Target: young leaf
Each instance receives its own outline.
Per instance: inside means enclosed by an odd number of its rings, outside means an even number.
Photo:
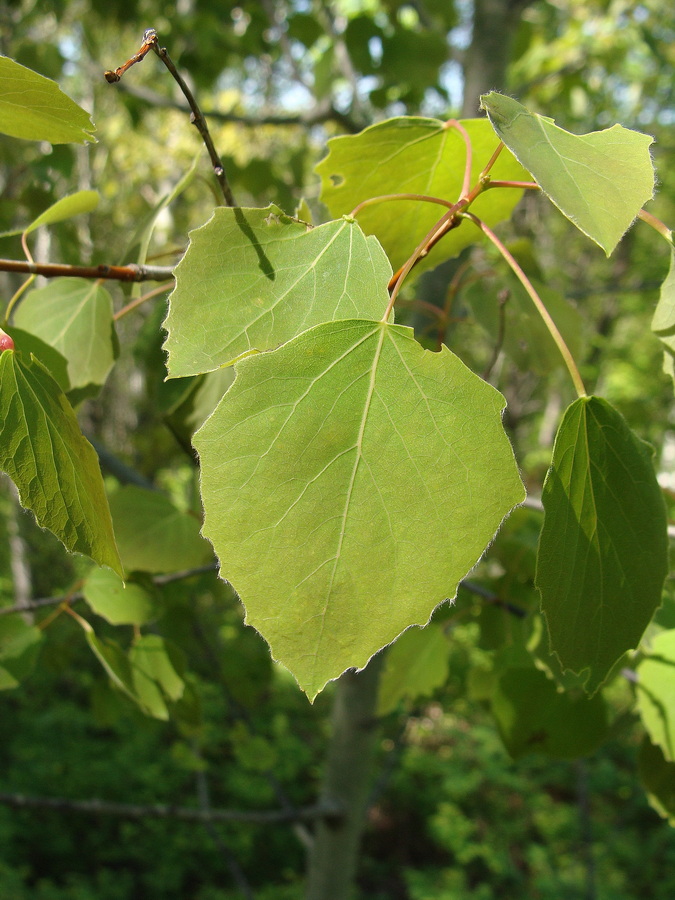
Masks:
[[[644,725],[653,743],[659,746],[668,762],[675,763],[675,630],[668,630],[656,636],[638,667],[638,685],[637,698],[638,708]]]
[[[448,676],[450,647],[442,626],[432,623],[423,628],[413,627],[404,632],[387,652],[385,664],[380,681],[378,695],[378,715],[385,715],[395,709],[399,702],[405,698],[415,699],[419,697],[429,696],[436,688],[444,684]]]
[[[313,229],[286,216],[275,206],[264,209],[217,209],[209,222],[191,233],[188,250],[176,269],[176,287],[171,296],[166,322],[169,377],[199,374],[219,368],[251,350],[270,350],[315,324],[334,319],[352,317],[377,318],[384,313],[389,298],[385,287],[392,272],[387,258],[375,239],[366,237],[355,222],[342,219]]]
[[[94,210],[98,205],[100,197],[96,191],[90,190],[83,190],[60,199],[37,217],[24,231],[27,235],[39,227],[56,223]]]
[[[322,180],[321,198],[334,217],[350,213],[362,201],[378,196],[395,193],[414,193],[434,196],[454,203],[462,193],[466,147],[459,132],[434,119],[407,117],[388,120],[369,127],[359,134],[333,138],[328,142],[329,154],[315,167]],[[427,202],[396,200],[369,206],[358,213],[358,222],[366,233],[376,235],[396,270],[406,261],[415,247],[445,211],[443,206]],[[472,142],[472,187],[499,144],[487,120],[471,119],[462,122]],[[491,227],[509,218],[523,191],[514,189],[489,191],[474,202],[471,209]],[[462,249],[477,241],[477,231],[463,227],[451,231],[415,269],[418,273],[459,254]],[[503,151],[490,173],[491,178],[501,180],[529,180],[528,174],[510,153]]]
[[[348,667],[364,667],[371,656],[412,624],[426,624],[435,605],[455,595],[458,583],[479,558],[507,512],[523,499],[523,489],[501,419],[504,397],[468,370],[446,347],[439,354],[422,350],[409,329],[360,319],[318,325],[274,352],[251,356],[238,363],[235,383],[194,438],[201,461],[206,536],[214,543],[224,577],[231,581],[247,608],[247,622],[257,628],[269,643],[274,657],[288,667],[311,698]]]
[[[19,138],[54,143],[65,143],[69,142],[84,143],[95,140],[91,134],[95,129],[88,114],[62,92],[55,82],[29,69],[6,57],[0,56],[0,132]]]
[[[481,105],[486,111],[495,131],[562,213],[584,233],[603,248],[609,256],[644,204],[654,195],[654,172],[649,149],[653,139],[649,136],[615,125],[608,129],[583,135],[574,135],[555,125],[553,119],[532,113],[514,99],[494,92],[481,96]]]
[[[52,531],[70,551],[86,554],[101,566],[105,565],[122,574],[122,569],[114,539],[111,520],[97,456],[81,432],[74,413],[62,391],[44,367],[33,357],[28,365],[23,363],[16,352],[6,351],[0,355],[0,466],[15,482],[23,506],[33,511],[39,525]]]
[[[556,438],[552,461],[542,492],[545,515],[539,546],[536,579],[549,632],[550,642],[563,667],[578,673],[590,668],[586,689],[593,693],[599,687],[620,655],[636,646],[660,601],[668,563],[667,523],[665,506],[652,464],[652,449],[632,433],[622,416],[605,401],[596,397],[584,397],[574,402],[565,413]]]
[[[537,668],[508,668],[498,682],[492,697],[492,709],[505,745],[512,756],[518,758],[532,752],[540,752],[556,758],[576,758],[593,752],[607,735],[608,725],[606,705],[601,695],[588,698],[582,694],[576,697],[558,690],[554,681]]]
[[[197,517],[177,509],[169,499],[159,492],[130,485],[122,488],[112,495],[109,501],[119,553],[126,571],[130,572],[139,570],[154,573],[172,572],[203,565],[213,559],[210,545],[200,536],[200,522]]]
[[[118,346],[114,328],[112,299],[108,291],[99,284],[76,278],[62,278],[27,294],[17,309],[14,320],[18,327],[40,338],[60,352],[66,358],[70,391],[76,391],[79,400],[84,394],[95,392],[104,383],[117,355]]]
[[[184,662],[176,648],[168,644],[159,635],[143,635],[135,641],[129,652],[129,656],[134,690],[134,698],[146,714],[161,720],[168,720],[169,716],[168,702],[177,701],[183,696],[185,684],[180,674],[184,669]]]
[[[154,618],[155,612],[152,598],[144,588],[137,584],[130,582],[124,583],[121,578],[109,569],[93,568],[83,584],[83,595],[92,610],[113,625],[129,624],[134,625],[143,625]]]

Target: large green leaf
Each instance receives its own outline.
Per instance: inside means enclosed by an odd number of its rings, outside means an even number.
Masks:
[[[643,723],[653,743],[659,746],[668,762],[675,763],[675,630],[668,630],[656,636],[638,667],[638,690],[637,694],[638,706]]]
[[[122,574],[122,570],[113,535],[112,524],[97,455],[81,432],[74,413],[64,394],[45,368],[34,357],[26,365],[15,351],[5,351],[0,356],[0,466],[15,482],[23,506],[33,511],[39,525],[52,531],[70,551],[82,553]]]
[[[14,322],[20,328],[37,336],[60,352],[67,360],[68,378],[71,391],[76,391],[78,400],[87,393],[95,392],[104,383],[116,357],[118,347],[114,328],[112,299],[107,290],[97,283],[77,278],[62,278],[27,294],[16,311]]]
[[[238,363],[235,383],[194,438],[201,460],[206,533],[220,558],[222,575],[231,581],[247,608],[247,622],[257,628],[270,644],[274,657],[288,667],[311,698],[348,667],[364,667],[371,656],[412,624],[425,624],[436,604],[455,595],[458,582],[476,562],[507,512],[524,497],[512,451],[501,425],[502,396],[465,367],[446,347],[439,353],[424,351],[408,329],[371,321],[351,320],[319,325],[274,352],[251,356]]]
[[[95,130],[89,114],[63,93],[57,84],[8,58],[0,56],[0,132],[19,138],[56,143],[76,142],[83,143],[94,140],[91,133]]]
[[[583,397],[571,405],[565,413],[555,441],[553,458],[542,492],[545,516],[539,545],[536,584],[540,591],[552,648],[564,667],[579,673],[589,668],[588,690],[597,690],[620,655],[636,646],[659,603],[668,562],[666,510],[652,464],[652,449],[632,433],[622,416],[605,401],[596,397]]]
[[[649,149],[653,139],[649,136],[615,125],[608,129],[583,135],[574,135],[555,125],[553,119],[533,113],[512,98],[491,91],[480,99],[497,134],[560,210],[583,232],[602,247],[609,256],[644,204],[654,195],[654,171]]]
[[[210,546],[200,535],[200,520],[195,516],[176,508],[168,497],[159,492],[130,485],[119,490],[110,497],[110,505],[116,539],[123,564],[127,572],[138,570],[154,573],[172,572],[199,566],[213,559]]]
[[[588,699],[585,695],[572,695],[560,691],[554,681],[537,668],[510,668],[500,677],[492,697],[492,710],[498,723],[501,735],[510,754],[517,758],[532,752],[540,752],[557,758],[575,758],[593,752],[606,737],[608,728],[607,712],[604,700],[600,694]]]
[[[395,709],[401,700],[428,696],[437,688],[444,684],[448,676],[450,647],[442,624],[431,623],[424,628],[411,628],[404,632],[387,652],[385,664],[380,680],[378,695],[378,715],[385,715]]]
[[[339,220],[313,229],[284,215],[278,208],[271,206],[265,209],[217,209],[209,223],[191,233],[188,251],[176,269],[176,287],[171,296],[169,312],[165,324],[167,331],[168,370],[171,377],[198,374],[216,369],[253,349],[270,350],[310,327],[323,321],[351,317],[377,318],[384,314],[388,300],[386,285],[392,270],[377,240],[367,238],[353,221]]]
[[[395,193],[414,193],[434,196],[454,203],[461,196],[467,147],[458,131],[435,119],[407,117],[393,119],[371,126],[359,134],[338,137],[328,141],[329,153],[315,168],[322,181],[321,198],[334,217],[351,213],[359,203],[372,197]],[[446,210],[441,205],[416,201],[390,201],[364,208],[358,215],[358,222],[366,233],[376,235],[387,253],[394,268],[398,269],[409,257],[417,245]],[[495,189],[477,199],[470,209],[491,226],[509,218],[523,191],[515,189]],[[499,143],[486,119],[470,119],[462,122],[472,142],[472,187]],[[436,266],[479,239],[476,228],[463,226],[450,232],[416,268],[417,272]],[[509,152],[503,152],[489,175],[495,180],[521,180],[529,178],[528,174]]]

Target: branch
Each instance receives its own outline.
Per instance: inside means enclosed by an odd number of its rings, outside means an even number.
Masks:
[[[238,124],[253,128],[266,125],[283,126],[299,126],[308,127],[334,120],[352,134],[360,130],[360,126],[347,115],[334,108],[329,98],[316,103],[310,110],[287,115],[271,114],[254,115],[210,109],[203,114],[210,119],[224,123]],[[118,89],[154,107],[173,109],[183,112],[191,112],[188,104],[165,96],[146,87],[121,82]]]
[[[104,76],[108,83],[115,83],[119,81],[126,70],[136,63],[142,61],[151,49],[164,64],[179,86],[189,105],[191,112],[191,122],[195,125],[201,136],[210,158],[215,175],[226,203],[230,207],[237,206],[222,163],[211,138],[206,121],[189,87],[176,68],[168,53],[166,48],[159,46],[157,32],[151,27],[144,32],[142,45],[138,52],[124,64],[113,71],[105,71]]]
[[[54,277],[80,277],[84,278],[116,280],[125,282],[164,281],[173,277],[174,266],[154,266],[131,264],[124,266],[117,266],[104,264],[92,266],[85,266],[45,263],[0,259],[0,271],[39,275],[49,278]]]
[[[72,800],[67,798],[27,796],[20,794],[0,793],[0,804],[17,809],[49,809],[130,819],[166,819],[206,823],[227,822],[238,822],[252,824],[280,824],[297,821],[333,820],[342,814],[341,807],[334,802],[326,801],[294,810],[250,810],[201,809],[162,804],[142,805],[108,802],[97,799],[83,800]]]

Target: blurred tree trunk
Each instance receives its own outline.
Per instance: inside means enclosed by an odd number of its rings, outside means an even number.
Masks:
[[[471,43],[466,52],[464,63],[464,87],[462,116],[466,118],[477,116],[480,95],[491,90],[503,90],[505,83],[505,76],[510,57],[512,41],[519,24],[521,15],[524,9],[531,4],[531,0],[474,0],[474,7]]]
[[[332,716],[332,732],[321,793],[321,800],[343,808],[343,815],[334,822],[321,820],[316,829],[314,843],[309,855],[307,900],[348,900],[352,895],[360,842],[364,824],[371,776],[372,763],[377,737],[377,722],[375,715],[379,680],[383,657],[380,652],[361,672],[348,671],[341,676],[337,683]]]

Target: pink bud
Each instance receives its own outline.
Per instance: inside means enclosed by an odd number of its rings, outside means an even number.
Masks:
[[[0,328],[0,353],[6,350],[14,350],[15,346],[14,342],[11,336],[9,335]]]

